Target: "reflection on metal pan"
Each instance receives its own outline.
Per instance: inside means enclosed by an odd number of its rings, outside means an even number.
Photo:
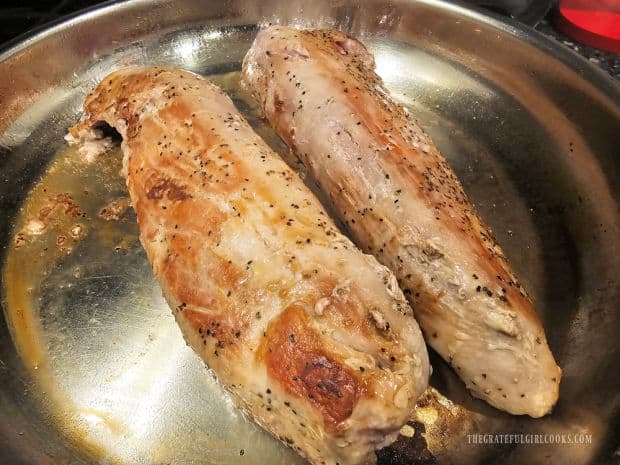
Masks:
[[[0,54],[0,224],[2,304],[5,318],[0,320],[0,462],[33,465],[77,463],[172,464],[303,463],[295,454],[237,413],[209,372],[185,344],[161,296],[137,237],[137,227],[119,171],[121,157],[116,149],[89,166],[62,142],[65,129],[79,117],[83,97],[110,70],[132,64],[162,64],[182,67],[211,76],[230,93],[253,125],[295,167],[299,166],[258,115],[252,101],[238,86],[240,63],[260,25],[277,22],[313,27],[338,27],[360,37],[375,54],[379,73],[397,98],[411,109],[448,159],[534,297],[542,315],[552,349],[564,371],[559,402],[552,415],[539,420],[506,415],[472,398],[442,360],[434,356],[433,389],[422,399],[410,424],[396,444],[378,453],[380,464],[443,463],[611,463],[618,446],[619,417],[618,364],[620,237],[618,137],[620,130],[620,92],[614,82],[583,60],[529,30],[435,1],[334,1],[268,0],[263,2],[182,0],[174,2],[137,0],[98,8],[24,40]],[[476,433],[584,434],[582,444],[508,445],[473,444]]]

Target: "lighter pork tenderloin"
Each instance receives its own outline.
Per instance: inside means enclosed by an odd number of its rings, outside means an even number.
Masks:
[[[474,395],[507,412],[538,417],[548,414],[557,400],[561,373],[548,346],[543,327],[530,298],[518,281],[492,233],[475,211],[453,171],[428,136],[404,110],[393,101],[374,69],[374,58],[360,42],[341,32],[330,30],[300,30],[288,27],[273,26],[259,32],[243,63],[244,83],[254,94],[269,123],[298,156],[358,245],[393,271],[412,306],[426,340],[456,371]]]

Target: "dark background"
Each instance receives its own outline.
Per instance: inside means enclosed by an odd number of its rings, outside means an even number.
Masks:
[[[78,10],[85,7],[101,3],[101,1],[85,0],[0,0],[0,43],[5,42],[33,27],[39,26],[49,21]]]

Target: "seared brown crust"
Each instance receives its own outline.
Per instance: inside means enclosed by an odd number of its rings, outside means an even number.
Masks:
[[[374,72],[374,59],[361,43],[341,32],[328,30],[304,30],[276,26],[260,31],[244,62],[244,81],[253,92],[270,123],[299,157],[323,191],[359,246],[394,271],[415,312],[426,339],[456,370],[474,394],[511,413],[539,416],[549,412],[557,399],[561,372],[548,348],[542,326],[530,298],[515,276],[489,228],[476,213],[454,173],[427,135],[390,97],[381,80]]]
[[[198,76],[180,70],[153,68],[130,68],[109,75],[85,101],[85,119],[70,131],[75,139],[88,138],[89,130],[104,120],[121,132],[128,188],[140,227],[140,238],[160,284],[188,343],[199,353],[239,405],[260,424],[315,463],[359,464],[374,457],[373,450],[394,440],[401,425],[406,422],[419,394],[425,389],[429,372],[428,359],[418,327],[410,317],[411,311],[390,272],[343,237],[303,183],[252,130],[220,89]],[[389,323],[389,331],[374,324],[377,318]]]
[[[268,328],[266,339],[262,341],[258,354],[264,358],[270,377],[275,380],[290,394],[295,397],[308,399],[324,416],[328,430],[334,431],[344,420],[350,416],[359,397],[365,391],[359,370],[355,371],[345,366],[340,359],[340,354],[326,352],[321,340],[321,336],[312,326],[310,320],[302,306],[292,305],[283,311],[281,315],[271,322]]]

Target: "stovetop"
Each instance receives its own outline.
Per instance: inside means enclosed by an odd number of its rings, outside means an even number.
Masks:
[[[43,25],[48,22],[87,7],[102,3],[102,0],[0,0],[0,45],[29,30]],[[620,80],[620,54],[601,51],[578,43],[565,36],[553,28],[550,21],[551,13],[536,25],[536,29],[560,43],[572,49],[603,69],[615,78]],[[470,0],[471,3],[492,4],[489,0],[484,1],[478,0]],[[495,12],[499,11],[494,7]]]
[[[2,0],[0,3],[0,44],[12,39],[18,35],[36,27],[58,18],[86,7],[102,3],[101,1],[75,0]]]

